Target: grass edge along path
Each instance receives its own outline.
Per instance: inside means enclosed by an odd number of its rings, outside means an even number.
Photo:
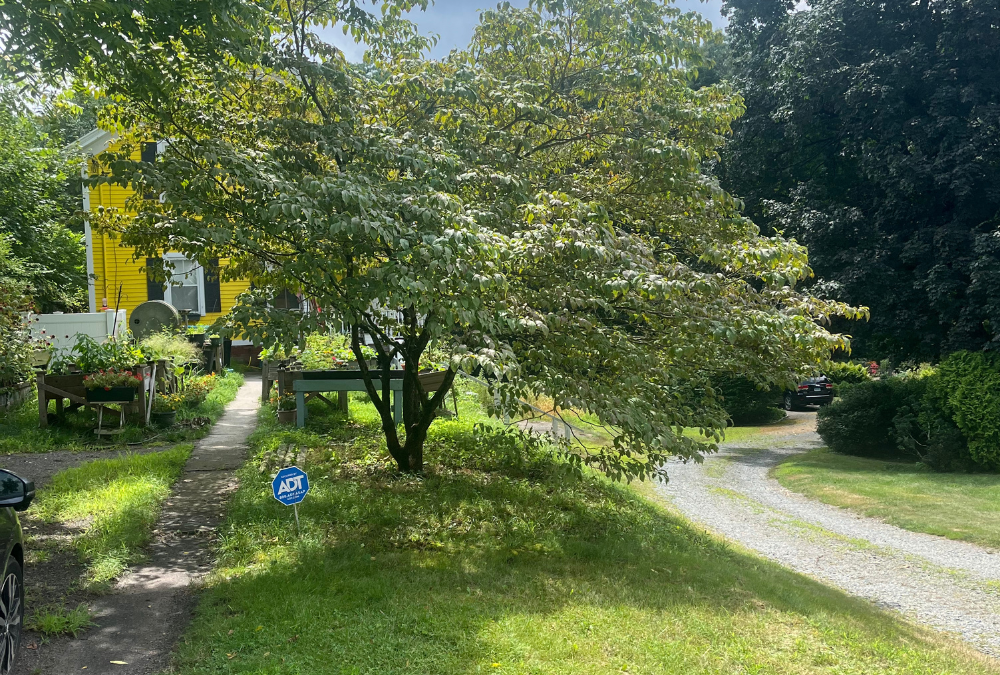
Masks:
[[[891,461],[842,455],[823,448],[791,457],[774,468],[771,473],[785,488],[825,503],[845,508],[862,515],[878,519],[903,529],[965,541],[1000,550],[1000,475],[983,473],[970,474],[934,472],[911,462]]]
[[[192,623],[176,654],[176,672],[186,675],[217,673],[391,674],[396,673],[727,673],[731,672],[834,673],[995,673],[997,664],[966,645],[901,620],[868,604],[722,542],[628,488],[591,474],[575,480],[540,446],[524,448],[511,433],[474,438],[468,421],[436,421],[427,448],[429,470],[424,477],[398,477],[383,455],[374,416],[357,404],[350,422],[315,406],[306,431],[280,428],[265,407],[251,442],[251,461],[239,472],[240,482],[221,533],[218,563]],[[270,474],[293,445],[297,464],[309,472],[312,490],[299,509],[304,533],[296,538],[291,513],[271,497]]]
[[[162,505],[182,471],[194,445],[186,443],[165,451],[94,460],[59,472],[40,492],[29,513],[46,522],[87,523],[85,531],[74,539],[73,544],[86,566],[85,585],[96,588],[106,587],[125,572],[129,565],[142,560],[144,547],[149,542]]]

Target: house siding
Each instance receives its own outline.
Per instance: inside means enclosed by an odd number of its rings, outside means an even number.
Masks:
[[[105,302],[107,307],[124,309],[130,314],[139,305],[148,300],[147,279],[145,271],[145,257],[134,260],[134,249],[124,246],[107,235],[93,232],[92,238],[95,303],[99,309]],[[133,191],[119,186],[104,184],[91,189],[87,187],[91,212],[97,212],[101,207],[123,209]],[[204,323],[211,323],[220,317],[234,305],[238,295],[249,289],[251,283],[246,280],[222,281],[220,289],[222,313],[207,313],[200,321]],[[225,266],[227,261],[221,260],[220,265]],[[119,303],[119,289],[121,294]]]

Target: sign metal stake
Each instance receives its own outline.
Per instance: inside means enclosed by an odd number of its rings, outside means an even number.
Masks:
[[[275,499],[287,506],[291,505],[294,509],[297,536],[301,536],[300,523],[297,504],[303,500],[309,490],[309,483],[307,474],[296,466],[280,469],[272,481],[272,488]]]

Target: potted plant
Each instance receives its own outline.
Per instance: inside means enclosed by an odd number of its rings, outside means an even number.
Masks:
[[[84,376],[84,386],[86,390],[86,401],[91,402],[114,402],[118,403],[131,402],[135,399],[138,388],[141,384],[141,378],[130,370],[122,371],[110,369]]]
[[[188,327],[186,331],[187,337],[189,341],[199,347],[204,344],[208,328],[206,325],[200,324],[196,324],[196,325]]]
[[[184,399],[182,395],[178,394],[158,394],[154,399],[150,416],[151,422],[157,426],[162,427],[170,427],[175,423],[177,410],[181,407]]]
[[[339,334],[326,335],[316,334],[308,336],[306,340],[306,347],[298,355],[298,359],[302,366],[304,379],[316,380],[331,379],[341,379],[346,376],[344,371],[358,371],[359,367],[354,353],[346,336]],[[362,355],[370,361],[376,354],[369,346],[361,346]]]
[[[296,398],[294,394],[289,393],[277,398],[276,404],[277,410],[277,415],[279,422],[286,424],[291,424],[295,422],[297,409]]]
[[[222,344],[222,340],[221,336],[216,334],[209,337],[211,346],[216,348]]]

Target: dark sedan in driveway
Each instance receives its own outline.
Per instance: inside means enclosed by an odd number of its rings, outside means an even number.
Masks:
[[[19,520],[15,512],[27,509],[35,495],[33,482],[25,480],[13,473],[5,470],[0,470],[0,539],[5,547],[2,578],[0,585],[0,675],[9,675],[13,670],[20,646],[24,614],[24,590],[23,577],[24,549],[23,536]]]
[[[790,411],[803,408],[808,405],[826,405],[832,402],[834,397],[833,385],[827,377],[821,376],[809,378],[798,385],[796,391],[786,391],[783,398],[783,408]]]

